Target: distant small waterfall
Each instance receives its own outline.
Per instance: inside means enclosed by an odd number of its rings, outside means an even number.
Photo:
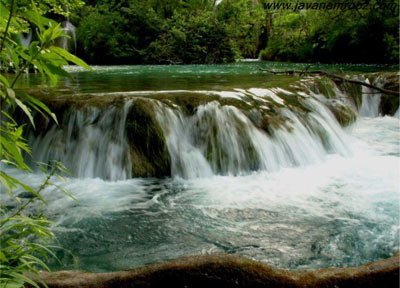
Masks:
[[[381,93],[376,91],[377,90],[368,87],[362,86],[362,104],[359,111],[359,115],[363,117],[375,117],[379,116],[379,107],[381,99]],[[371,83],[368,78],[365,83],[371,84]]]
[[[26,35],[22,33],[18,35],[19,40],[22,45],[27,48],[28,48],[31,42],[32,38],[32,30],[29,30],[29,33]]]
[[[76,39],[76,28],[68,19],[62,23],[63,29],[65,34],[67,34],[72,40],[74,52],[75,53],[77,48]],[[67,37],[63,37],[61,40],[61,47],[66,50],[70,51],[71,49],[69,40]]]

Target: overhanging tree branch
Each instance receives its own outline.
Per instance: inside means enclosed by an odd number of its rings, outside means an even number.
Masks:
[[[318,70],[306,71],[309,69],[299,70],[291,70],[277,71],[266,69],[260,67],[258,68],[262,71],[267,72],[274,74],[278,74],[291,75],[299,74],[300,76],[307,75],[317,75],[326,76],[333,79],[340,81],[364,86],[378,91],[385,94],[389,95],[393,95],[400,96],[400,92],[398,91],[390,90],[382,88],[376,86],[362,81],[351,79],[324,71],[322,70]]]

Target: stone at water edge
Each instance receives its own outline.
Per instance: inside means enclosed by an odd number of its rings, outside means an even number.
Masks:
[[[119,272],[103,273],[90,273],[79,271],[62,271],[50,273],[42,272],[43,279],[50,288],[70,288],[85,287],[89,288],[128,287],[164,287],[168,285],[174,287],[268,287],[272,288],[289,287],[331,288],[361,287],[398,288],[399,284],[400,255],[367,264],[359,267],[341,268],[332,268],[308,271],[292,271],[274,268],[241,256],[227,255],[206,255],[204,256],[193,256]]]

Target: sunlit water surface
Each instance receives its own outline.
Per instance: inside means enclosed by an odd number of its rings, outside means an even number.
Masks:
[[[307,67],[311,70],[346,71],[350,73],[362,73],[384,71],[398,71],[400,67],[396,66],[353,64],[349,65],[337,64],[311,64],[256,61],[258,62],[240,62],[231,64],[219,65],[151,65],[119,66],[93,66],[94,71],[88,71],[75,65],[68,68],[71,73],[71,78],[61,78],[56,87],[49,88],[47,82],[43,81],[43,77],[37,74],[23,74],[17,85],[22,88],[40,87],[45,89],[53,95],[64,94],[119,92],[126,91],[148,91],[171,90],[225,90],[233,87],[245,89],[255,87],[286,85],[290,77],[268,73],[260,69],[265,69],[278,71],[289,70],[303,70]],[[12,78],[13,74],[8,76]]]

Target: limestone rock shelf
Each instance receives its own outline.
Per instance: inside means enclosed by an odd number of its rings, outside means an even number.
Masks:
[[[108,273],[90,273],[79,271],[62,271],[50,273],[42,273],[43,280],[47,283],[49,288],[75,288],[142,287],[260,287],[278,288],[282,287],[305,288],[335,288],[376,287],[395,288],[399,287],[399,255],[357,267],[343,268],[333,268],[309,271],[292,271],[273,268],[269,266],[240,256],[224,255],[209,255],[205,256],[192,256],[157,264],[154,264],[125,271]]]

